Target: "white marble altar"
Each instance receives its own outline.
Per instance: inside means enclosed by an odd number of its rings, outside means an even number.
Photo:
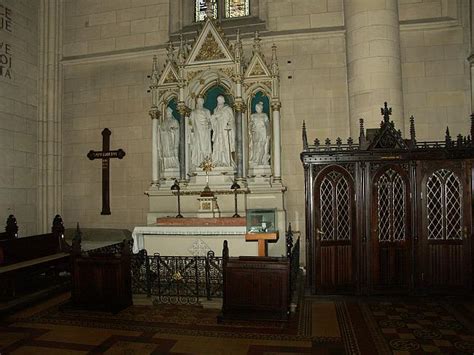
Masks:
[[[223,241],[228,240],[229,251],[231,256],[256,256],[258,252],[256,243],[245,242],[246,226],[161,226],[155,225],[153,226],[143,226],[135,227],[132,234],[134,242],[133,252],[137,254],[140,249],[146,249],[148,254],[160,253],[160,255],[172,256],[176,255],[185,256],[191,256],[196,248],[196,243],[202,244],[201,242],[208,246],[209,250],[213,250],[216,256],[222,256]]]

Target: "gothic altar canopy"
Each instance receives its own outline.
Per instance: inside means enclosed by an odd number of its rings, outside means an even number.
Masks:
[[[167,58],[161,71],[156,56],[153,59],[150,89],[152,99],[150,113],[152,121],[152,181],[149,190],[150,210],[148,216],[148,224],[155,223],[157,217],[172,216],[176,214],[176,188],[171,192],[171,186],[178,180],[182,211],[185,217],[199,217],[200,206],[198,198],[203,190],[208,187],[216,197],[216,205],[212,217],[228,217],[234,214],[234,192],[230,186],[237,186],[238,211],[242,217],[248,209],[274,209],[278,217],[280,233],[284,231],[285,219],[283,204],[283,193],[285,189],[281,181],[279,72],[275,45],[272,46],[272,58],[268,63],[262,52],[259,34],[255,33],[251,52],[247,60],[244,55],[242,40],[238,31],[232,44],[227,40],[218,22],[209,11],[196,39],[190,47],[182,38],[176,49],[170,41],[167,50]]]

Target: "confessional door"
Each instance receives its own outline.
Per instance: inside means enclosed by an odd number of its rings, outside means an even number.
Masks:
[[[315,228],[315,255],[313,268],[315,272],[316,290],[321,293],[353,291],[355,283],[355,264],[356,260],[355,253],[355,217],[354,182],[351,176],[344,168],[337,166],[330,166],[319,173],[315,183]]]
[[[420,170],[419,179],[421,195],[421,221],[419,235],[420,235],[418,255],[419,265],[419,281],[421,286],[432,291],[452,291],[472,288],[471,223],[472,207],[471,203],[472,193],[471,187],[472,177],[470,161],[425,161],[420,163]]]
[[[410,233],[410,187],[408,173],[399,165],[380,166],[373,176],[372,181],[371,251],[370,255],[372,287],[374,291],[396,291],[405,290],[412,285],[412,239]]]

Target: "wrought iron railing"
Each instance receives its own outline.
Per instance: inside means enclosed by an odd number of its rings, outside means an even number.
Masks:
[[[131,265],[132,277],[132,292],[135,294],[144,294],[154,297],[154,301],[160,303],[183,304],[195,304],[201,298],[209,299],[222,297],[223,278],[222,257],[216,257],[213,251],[209,251],[206,256],[162,256],[159,254],[148,256],[145,250],[141,250],[138,254],[132,255]]]

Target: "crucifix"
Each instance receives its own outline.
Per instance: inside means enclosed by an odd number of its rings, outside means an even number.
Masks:
[[[109,187],[110,173],[110,169],[109,158],[115,158],[122,159],[126,154],[122,149],[114,150],[110,150],[110,139],[111,131],[106,127],[102,132],[103,140],[103,144],[102,151],[98,151],[90,150],[87,156],[90,160],[98,159],[102,159],[102,208],[101,215],[111,215],[110,206],[110,191]]]

